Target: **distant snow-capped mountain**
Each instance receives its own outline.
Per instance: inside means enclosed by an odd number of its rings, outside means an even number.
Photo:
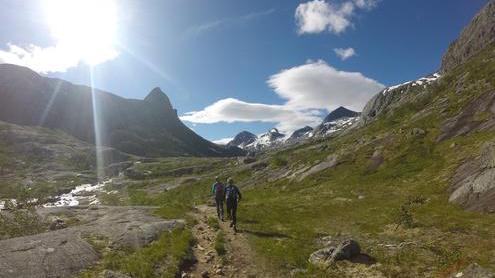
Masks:
[[[320,125],[316,127],[313,133],[313,136],[325,136],[335,132],[346,128],[358,121],[360,114],[361,113],[353,111],[341,106],[328,114]]]
[[[258,138],[256,135],[250,132],[246,131],[242,131],[233,138],[227,145],[228,147],[234,146],[242,148],[244,148],[249,145],[255,142]]]
[[[291,136],[285,141],[288,143],[296,143],[305,139],[312,137],[314,129],[313,128],[309,126],[304,126],[306,127],[297,130],[293,132]]]
[[[341,130],[344,130],[358,121],[360,113],[348,109],[343,107],[339,107],[327,115],[320,125],[314,128],[309,126],[304,127],[295,131],[289,136],[280,132],[277,128],[272,128],[267,132],[258,136],[246,131],[244,131],[236,135],[233,140],[226,145],[238,147],[247,150],[262,150],[280,147],[300,142],[313,137],[324,137]]]

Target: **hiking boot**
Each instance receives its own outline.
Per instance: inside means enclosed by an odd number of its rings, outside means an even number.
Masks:
[[[234,227],[234,223],[232,221],[230,224],[230,227]]]
[[[237,228],[235,224],[233,227],[234,234],[238,233],[237,232]]]

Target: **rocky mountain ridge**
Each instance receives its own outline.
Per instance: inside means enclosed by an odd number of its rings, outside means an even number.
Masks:
[[[490,0],[485,6],[463,30],[460,35],[455,41],[451,43],[443,57],[441,63],[440,72],[445,73],[456,68],[458,66],[466,61],[471,57],[495,42],[495,0]]]
[[[243,153],[240,149],[221,146],[212,143],[199,136],[183,124],[177,116],[177,111],[173,108],[167,95],[158,88],[154,88],[144,100],[126,99],[113,94],[88,87],[74,84],[58,79],[44,77],[27,68],[8,64],[0,64],[0,120],[16,124],[28,126],[40,126],[48,128],[61,130],[83,141],[94,144],[97,136],[101,145],[115,148],[128,153],[143,156],[227,156],[238,155]]]

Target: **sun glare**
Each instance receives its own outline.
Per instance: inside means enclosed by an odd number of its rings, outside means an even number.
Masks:
[[[88,64],[94,65],[108,59],[109,56],[115,56],[118,54],[114,47],[116,38],[117,28],[117,10],[114,0],[43,0],[43,5],[45,12],[46,21],[48,24],[52,35],[62,47],[68,51],[80,53],[83,61]]]

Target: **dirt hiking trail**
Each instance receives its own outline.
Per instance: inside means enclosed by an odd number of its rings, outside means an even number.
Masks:
[[[182,277],[194,278],[203,277],[240,277],[244,278],[265,277],[275,277],[265,272],[262,268],[256,265],[255,253],[251,250],[246,237],[242,231],[242,227],[236,234],[229,226],[230,222],[226,217],[225,222],[219,221],[219,229],[217,230],[208,224],[208,218],[213,218],[217,219],[216,208],[205,205],[201,205],[196,207],[192,215],[196,221],[195,226],[191,229],[197,243],[192,248],[196,262],[182,273]],[[215,246],[216,237],[221,231],[224,236],[226,253],[222,256],[218,255]]]

